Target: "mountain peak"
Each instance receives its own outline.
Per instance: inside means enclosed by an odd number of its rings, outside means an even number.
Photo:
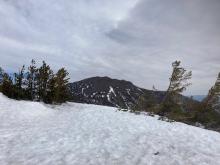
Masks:
[[[70,84],[69,87],[74,99],[74,101],[94,104],[111,106],[118,107],[131,108],[137,101],[140,95],[142,95],[146,90],[143,89],[136,86],[130,82],[125,80],[112,79],[112,78],[106,76],[104,77],[100,77],[96,76],[98,77],[93,77],[89,78],[76,82]]]

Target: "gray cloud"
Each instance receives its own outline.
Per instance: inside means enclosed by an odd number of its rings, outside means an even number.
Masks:
[[[99,75],[129,80],[142,87],[150,88],[154,85],[160,89],[166,89],[171,70],[170,63],[177,59],[181,60],[183,65],[193,71],[193,86],[188,90],[187,94],[205,94],[210,87],[214,82],[217,74],[220,70],[220,30],[220,0],[165,0],[113,0],[109,1],[97,0],[65,0],[61,1],[51,0],[40,0],[36,1],[32,0],[0,0],[0,65],[8,70],[17,70],[20,65],[28,63],[33,58],[38,61],[45,60],[56,69],[64,65],[70,72],[72,81],[79,80],[87,77]]]

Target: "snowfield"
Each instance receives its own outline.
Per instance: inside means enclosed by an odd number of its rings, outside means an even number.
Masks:
[[[40,103],[11,100],[0,94],[0,165],[220,165],[220,133],[206,130],[190,126],[180,123],[170,123],[158,120],[156,117],[150,117],[143,115],[137,115],[126,112],[121,112],[114,108],[101,106],[68,103],[61,106],[50,106]]]

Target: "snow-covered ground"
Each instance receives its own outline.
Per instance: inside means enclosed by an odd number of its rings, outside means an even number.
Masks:
[[[133,114],[126,112],[120,112],[113,108],[100,106],[69,103],[61,106],[52,107],[41,103],[37,103],[11,100],[0,94],[0,165],[66,165],[64,164],[72,165],[220,165],[220,135],[219,133],[198,128],[179,123],[170,123],[161,121],[156,118]]]

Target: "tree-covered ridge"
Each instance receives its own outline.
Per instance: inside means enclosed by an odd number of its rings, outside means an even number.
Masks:
[[[37,101],[42,101],[46,103],[62,103],[68,100],[68,87],[67,85],[69,80],[68,75],[69,74],[65,68],[63,68],[59,69],[56,74],[45,61],[43,61],[41,66],[39,67],[36,66],[36,62],[32,59],[30,66],[26,69],[24,65],[21,68],[16,74],[15,72],[13,77],[12,77],[1,68],[0,71],[0,90],[2,93],[10,98],[17,99]]]

